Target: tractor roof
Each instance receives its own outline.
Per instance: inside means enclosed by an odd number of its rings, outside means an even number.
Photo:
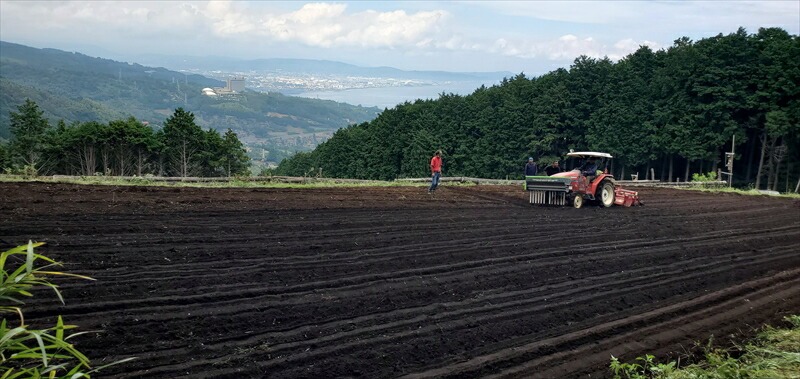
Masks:
[[[606,153],[598,152],[571,152],[566,155],[569,157],[577,157],[581,158],[586,157],[596,157],[609,158],[613,158],[610,154]]]

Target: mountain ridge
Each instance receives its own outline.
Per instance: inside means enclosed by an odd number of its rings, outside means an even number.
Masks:
[[[433,79],[459,81],[484,80],[488,79],[497,80],[515,75],[514,73],[502,71],[490,72],[455,72],[436,70],[405,70],[389,66],[362,66],[345,62],[321,59],[279,58],[244,59],[217,56],[194,56],[154,54],[143,54],[135,58],[140,61],[177,70],[189,70],[194,69],[205,70],[214,69],[230,71],[266,71],[305,72],[311,71],[322,74],[331,75],[373,75],[379,77],[392,77],[400,79]],[[183,62],[193,62],[193,64],[187,64]]]
[[[181,73],[161,67],[153,67],[49,48],[36,48],[0,40],[0,138],[10,138],[10,113],[27,98],[35,99],[50,121],[106,121],[131,116],[158,126],[175,108],[182,107],[196,114],[199,125],[220,130],[232,128],[250,145],[269,145],[271,150],[282,149],[287,151],[307,149],[326,139],[338,128],[373,119],[382,110],[329,101],[286,96],[276,93],[263,93],[248,91],[229,97],[211,98],[202,94],[202,87],[223,87],[223,82],[200,75]]]

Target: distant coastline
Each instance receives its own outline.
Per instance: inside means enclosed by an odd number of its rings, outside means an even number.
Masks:
[[[474,81],[452,82],[440,84],[420,86],[406,86],[371,88],[362,88],[341,90],[311,91],[292,93],[286,95],[334,101],[356,105],[360,105],[368,107],[391,108],[406,101],[413,102],[418,99],[437,99],[441,93],[452,93],[460,95],[467,95],[472,93],[482,85],[489,87],[501,81]]]

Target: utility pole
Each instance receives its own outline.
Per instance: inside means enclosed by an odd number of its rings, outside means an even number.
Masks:
[[[729,153],[725,153],[726,157],[726,168],[730,171],[727,173],[728,177],[728,181],[729,187],[733,187],[732,186],[733,166],[735,154],[735,133],[732,139],[731,151]]]

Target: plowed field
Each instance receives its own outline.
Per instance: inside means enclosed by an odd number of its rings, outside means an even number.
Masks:
[[[282,189],[210,189],[94,186],[36,183],[1,183],[0,188],[0,249],[35,240],[48,242],[41,252],[66,263],[67,269],[97,278],[97,282],[65,281],[62,287],[66,305],[62,307],[49,292],[38,292],[26,316],[30,324],[51,322],[58,313],[83,330],[103,329],[76,340],[86,354],[108,361],[135,355],[138,359],[106,373],[113,378],[230,378],[541,377],[545,378],[606,377],[610,354],[629,358],[646,353],[680,352],[713,334],[716,340],[800,311],[800,207],[793,200],[660,189],[641,190],[645,208],[543,208],[528,206],[526,194],[516,187],[443,187],[432,197],[421,187]]]

